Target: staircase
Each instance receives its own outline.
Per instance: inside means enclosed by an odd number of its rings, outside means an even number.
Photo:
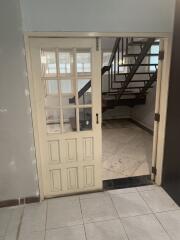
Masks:
[[[159,53],[154,54],[150,52],[151,47],[155,45],[159,45],[159,42],[154,38],[145,38],[138,40],[134,38],[117,38],[115,42],[111,57],[110,58],[108,66],[104,66],[102,69],[102,87],[105,77],[108,82],[108,88],[102,91],[102,102],[103,112],[108,109],[124,105],[132,107],[136,105],[145,104],[147,95],[149,89],[153,87],[154,82],[156,82],[157,78],[157,74],[158,64],[153,64],[149,62],[150,57],[156,56],[157,57]],[[153,70],[149,68],[153,68]]]
[[[103,66],[101,71],[102,77],[102,112],[106,111],[107,109],[111,109],[117,106],[126,106],[133,107],[136,105],[141,105],[146,103],[146,97],[148,93],[149,89],[153,88],[153,84],[157,81],[157,77],[158,63],[150,63],[150,57],[159,56],[159,53],[152,54],[150,50],[152,46],[159,46],[159,42],[154,38],[145,38],[141,39],[131,38],[116,38],[112,52],[109,62],[107,66]],[[89,127],[86,123],[91,124],[91,114],[88,112],[83,112],[80,118],[80,128],[85,129]],[[91,86],[91,81],[89,81],[79,90],[78,95],[79,98],[83,97],[83,100],[87,91]],[[75,103],[75,97],[69,99],[69,103]],[[103,88],[105,80],[107,85],[106,89]],[[72,119],[72,123],[76,120]]]

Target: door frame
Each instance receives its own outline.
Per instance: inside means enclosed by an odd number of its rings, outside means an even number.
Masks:
[[[157,170],[156,176],[154,176],[154,180],[157,185],[161,185],[162,179],[163,162],[164,154],[165,137],[166,129],[167,106],[168,102],[169,82],[170,67],[172,47],[172,33],[141,33],[133,32],[129,33],[123,32],[86,32],[25,32],[24,34],[25,52],[27,68],[27,74],[29,86],[30,96],[30,103],[32,111],[32,116],[33,132],[35,147],[35,154],[36,156],[38,181],[39,185],[40,199],[43,200],[44,198],[43,188],[42,171],[40,154],[39,143],[39,139],[37,121],[35,101],[33,87],[32,74],[30,52],[30,38],[61,38],[59,37],[74,38],[76,37],[81,38],[85,38],[112,37],[153,37],[163,39],[164,45],[163,47],[164,51],[164,58],[162,66],[161,74],[157,77],[160,78],[160,83],[157,87],[156,92],[156,112],[160,113],[161,119],[159,123],[155,122],[154,130],[157,134],[156,139],[156,143],[154,140],[153,142],[157,147],[153,147],[153,157],[152,161]]]

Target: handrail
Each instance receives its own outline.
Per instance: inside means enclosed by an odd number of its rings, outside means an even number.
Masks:
[[[131,73],[128,73],[123,85],[119,92],[118,97],[118,99],[120,99],[126,89],[136,73],[136,72],[141,64],[143,60],[147,53],[150,49],[155,40],[155,38],[149,38],[142,49],[141,53],[137,58],[135,63],[130,72]]]
[[[140,94],[136,97],[140,97],[145,96],[143,95],[147,93],[146,92],[150,87],[151,89],[152,84],[156,81],[157,77],[157,70],[153,73],[152,74],[150,78],[146,83],[144,87],[143,87],[139,93]]]
[[[82,95],[83,97],[83,95],[91,86],[91,80],[89,80],[78,92],[78,97],[79,99]],[[69,99],[69,103],[74,103],[75,101],[75,97],[73,97]]]
[[[112,64],[115,58],[117,50],[119,51],[118,48],[119,50],[119,46],[121,38],[116,38],[114,46],[112,52],[111,56],[109,60],[108,66],[106,66],[102,67],[101,72],[102,76],[105,72],[109,71],[112,66]],[[89,81],[85,84],[87,85],[82,86],[84,87],[78,91],[78,98],[80,98],[91,86],[91,81]],[[69,103],[74,103],[75,101],[75,97],[73,97],[69,99]]]
[[[111,56],[109,60],[108,66],[111,66],[113,61],[114,61],[115,56],[117,51],[118,50],[121,38],[116,38],[114,46],[112,52]]]

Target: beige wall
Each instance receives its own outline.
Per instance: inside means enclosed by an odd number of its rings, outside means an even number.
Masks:
[[[131,115],[132,119],[136,120],[137,121],[146,127],[152,130],[153,130],[154,126],[154,122],[155,106],[155,104],[156,88],[154,85],[154,88],[150,90],[147,96],[146,100],[146,104],[142,105],[136,106],[133,108],[132,109]]]

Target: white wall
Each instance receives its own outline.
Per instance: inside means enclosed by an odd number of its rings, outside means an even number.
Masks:
[[[153,130],[154,124],[155,105],[156,88],[155,85],[149,92],[146,99],[146,104],[144,105],[140,105],[136,106],[133,108],[132,109],[131,115],[132,119],[136,120],[137,121],[146,127],[152,130]]]
[[[172,24],[174,5],[174,0],[101,0],[20,0],[22,8],[24,30],[27,31],[91,31],[110,32],[114,31],[121,32],[172,32]]]
[[[1,0],[0,15],[0,28],[1,32],[0,37],[0,200],[12,199],[20,197],[31,196],[38,194],[38,189],[36,171],[36,163],[34,153],[31,116],[29,109],[30,108],[29,97],[25,96],[25,91],[28,87],[28,83],[26,73],[23,39],[20,14],[20,8],[18,0]]]

